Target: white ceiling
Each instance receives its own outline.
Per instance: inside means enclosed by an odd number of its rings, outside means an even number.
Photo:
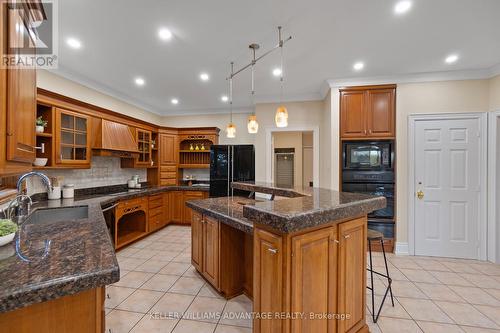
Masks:
[[[261,52],[273,46],[277,43],[276,26],[283,25],[286,37],[292,34],[293,38],[285,47],[285,83],[284,98],[298,100],[319,99],[326,80],[332,80],[491,68],[500,62],[500,0],[413,0],[412,9],[404,15],[396,16],[393,11],[395,0],[200,0],[146,0],[64,0],[59,2],[59,74],[112,95],[159,114],[194,114],[227,111],[227,105],[220,100],[221,95],[227,94],[227,77],[230,61],[235,61],[237,69],[250,61],[249,43],[254,42],[261,44]],[[271,75],[272,69],[279,64],[279,52],[275,52],[257,65],[256,76],[256,101],[277,101],[280,97],[279,80]],[[250,89],[250,72],[235,78],[234,103],[236,109],[251,106]],[[171,41],[163,42],[157,38],[157,29],[166,26],[175,34]],[[80,50],[70,49],[65,42],[68,37],[78,38],[84,44]],[[459,54],[459,60],[453,65],[445,64],[444,58],[451,53]],[[358,73],[351,68],[356,61],[363,61],[366,67]],[[147,82],[142,88],[133,84],[136,76],[142,76]],[[203,71],[210,74],[210,82],[200,82],[199,75]],[[169,101],[174,97],[179,98],[179,104],[174,106]]]

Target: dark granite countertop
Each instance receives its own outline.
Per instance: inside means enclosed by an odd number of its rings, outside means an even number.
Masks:
[[[243,216],[248,219],[257,223],[269,226],[279,232],[285,233],[294,232],[334,221],[362,216],[386,206],[386,201],[385,197],[379,197],[362,194],[341,192],[319,188],[302,188],[286,189],[278,188],[272,184],[262,183],[236,183],[231,184],[234,188],[289,197],[281,200],[256,202],[252,205],[243,206]]]
[[[243,216],[243,205],[253,205],[257,201],[255,200],[244,197],[233,196],[235,197],[225,197],[213,198],[198,200],[191,200],[185,203],[187,206],[203,214],[214,218],[230,226],[247,233],[253,234],[253,222]]]
[[[101,207],[123,200],[170,191],[209,191],[205,188],[182,186],[155,186],[147,188],[110,194],[80,191],[83,195],[77,196],[73,199],[51,200],[43,200],[33,204],[33,210],[54,209],[69,207],[88,207],[88,217],[70,221],[34,222],[27,221],[21,225],[14,242],[0,247],[0,313],[18,308],[72,294],[119,281],[119,268],[115,253],[106,225]]]

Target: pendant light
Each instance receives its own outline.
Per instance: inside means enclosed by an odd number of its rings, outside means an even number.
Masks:
[[[277,127],[283,128],[288,126],[288,112],[282,101],[283,101],[283,94],[284,74],[283,53],[283,49],[284,43],[282,39],[281,31],[281,27],[278,27],[279,39],[279,44],[281,56],[281,65],[280,86],[281,84],[280,91],[280,104],[276,111],[275,118],[275,122]]]
[[[249,46],[253,53],[253,59],[251,65],[251,94],[252,106],[256,105],[255,104],[255,96],[254,73],[254,68],[256,61],[256,50],[259,49],[259,45],[254,43]],[[259,125],[257,121],[257,118],[254,112],[248,117],[247,130],[248,128],[248,133],[253,134],[254,134],[258,133]]]
[[[233,72],[234,64],[235,63],[231,62],[231,74],[229,78],[229,89],[230,117],[230,121],[226,129],[226,134],[227,138],[235,138],[236,134],[236,127],[233,122],[232,114],[233,94]]]

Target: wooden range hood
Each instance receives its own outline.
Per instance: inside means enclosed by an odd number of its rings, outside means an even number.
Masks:
[[[139,153],[135,136],[135,129],[127,125],[99,118],[92,118],[92,129],[93,133],[92,140],[92,155],[97,156],[112,156],[124,158],[135,158],[139,156]]]

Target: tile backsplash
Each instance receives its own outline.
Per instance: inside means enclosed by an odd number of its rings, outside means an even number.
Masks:
[[[126,184],[129,179],[134,175],[139,175],[141,182],[147,181],[147,171],[144,169],[135,169],[121,168],[121,162],[119,157],[110,157],[92,156],[91,169],[70,169],[46,170],[42,172],[51,177],[57,177],[61,179],[61,185],[68,184],[74,184],[76,189],[113,185]],[[45,188],[39,179],[35,178],[31,178],[28,182],[28,193],[31,195],[37,193],[42,193],[46,192]]]

